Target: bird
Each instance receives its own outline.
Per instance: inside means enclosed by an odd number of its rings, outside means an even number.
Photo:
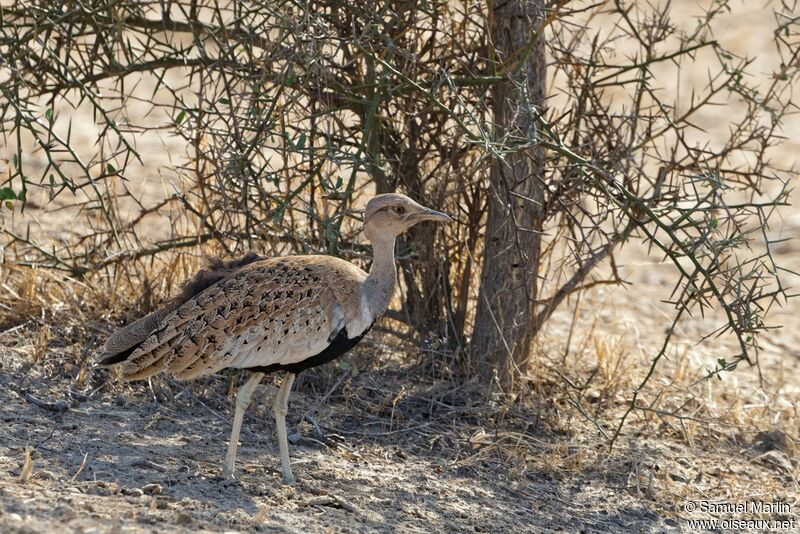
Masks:
[[[296,375],[306,369],[324,364],[346,353],[358,343],[387,309],[396,286],[395,241],[398,236],[422,221],[453,222],[447,214],[423,206],[401,193],[378,194],[367,202],[363,217],[363,233],[372,246],[372,264],[368,273],[342,258],[325,255],[304,255],[264,257],[251,253],[237,260],[224,261],[216,259],[186,283],[181,293],[150,314],[114,332],[106,341],[98,358],[98,367],[118,366],[125,380],[142,380],[163,372],[178,380],[189,380],[214,374],[226,368],[243,369],[252,373],[236,395],[232,431],[222,471],[223,478],[234,479],[236,456],[243,416],[259,383],[269,373],[283,372],[273,406],[284,484],[292,484],[295,480],[291,467],[285,420],[290,392]]]

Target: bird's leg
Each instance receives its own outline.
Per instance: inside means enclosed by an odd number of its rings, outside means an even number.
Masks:
[[[288,398],[296,375],[293,373],[288,373],[282,383],[274,402],[273,411],[276,423],[282,467],[283,483],[292,485],[295,481],[291,468],[285,419],[288,409]]]
[[[250,403],[253,395],[264,374],[257,372],[252,375],[244,385],[240,388],[236,398],[234,419],[232,431],[225,463],[223,467],[223,477],[232,479],[235,467],[235,462],[243,415]]]

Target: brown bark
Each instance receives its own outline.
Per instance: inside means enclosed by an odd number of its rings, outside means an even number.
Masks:
[[[479,299],[472,341],[472,349],[488,378],[496,368],[504,385],[511,386],[518,371],[525,372],[533,338],[537,331],[534,310],[537,293],[543,219],[544,183],[544,154],[540,147],[514,151],[502,161],[496,158],[491,169],[487,193],[488,211]],[[546,69],[543,37],[539,35],[533,47],[529,47],[534,32],[543,18],[544,0],[514,0],[494,2],[490,8],[492,44],[499,70],[510,69],[510,81],[494,85],[492,92],[496,139],[506,138],[508,144],[529,143],[537,139],[536,114],[544,111]],[[520,69],[512,70],[521,61]]]

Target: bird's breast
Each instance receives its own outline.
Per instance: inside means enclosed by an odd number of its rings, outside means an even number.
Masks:
[[[230,336],[217,352],[220,358],[228,361],[227,366],[241,368],[279,364],[295,363],[318,353],[326,348],[329,343],[328,339],[332,331],[340,321],[329,315],[323,306],[319,305],[296,311],[291,317],[277,318],[271,317],[254,325],[235,335]]]
[[[349,339],[359,338],[369,329],[374,322],[376,318],[371,309],[369,299],[365,292],[362,291],[359,298],[358,305],[352,317],[350,317],[345,326],[346,326]]]

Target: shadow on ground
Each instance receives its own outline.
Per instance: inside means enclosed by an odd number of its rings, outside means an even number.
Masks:
[[[347,393],[332,397],[310,417],[317,426],[298,419],[318,400],[308,386],[292,395],[289,424],[299,434],[291,451],[298,485],[281,486],[271,413],[261,392],[245,419],[238,458],[238,480],[233,483],[218,478],[230,428],[231,406],[221,380],[207,388],[179,385],[134,385],[122,395],[105,386],[89,396],[71,393],[68,380],[44,377],[8,356],[0,369],[0,402],[3,406],[0,440],[0,525],[4,531],[106,528],[136,530],[220,530],[309,532],[329,529],[358,532],[392,531],[449,532],[659,532],[676,527],[650,502],[608,482],[601,473],[583,470],[566,472],[544,465],[527,449],[496,444],[484,431],[479,418],[462,409],[460,420],[454,420],[443,401],[428,402],[434,393],[424,388],[389,406],[374,402],[378,383],[398,399],[398,383],[380,371],[364,372],[346,382]],[[533,437],[546,451],[566,437],[546,434],[538,422],[539,434],[532,436],[527,426],[517,435]],[[32,478],[25,483],[19,482],[27,446],[33,451]],[[62,400],[70,406],[65,412],[51,403]]]

